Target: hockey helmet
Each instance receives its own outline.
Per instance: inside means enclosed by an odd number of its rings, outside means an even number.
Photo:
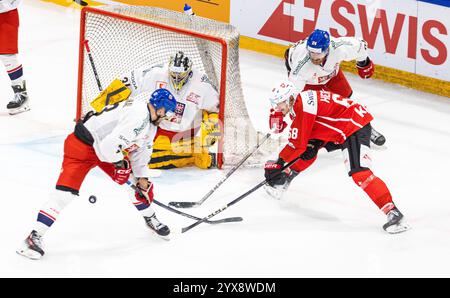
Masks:
[[[324,57],[328,52],[328,51],[330,43],[330,37],[328,32],[323,30],[317,29],[315,29],[309,36],[307,40],[307,50],[311,53],[309,54],[313,53],[318,55],[322,54]]]
[[[273,108],[276,108],[278,104],[284,102],[288,102],[288,104],[291,97],[291,96],[295,98],[296,89],[294,85],[291,83],[287,81],[283,81],[279,83],[272,89],[269,99],[271,104]]]
[[[166,117],[170,118],[174,116],[175,109],[177,104],[177,102],[175,98],[171,93],[169,90],[162,88],[156,90],[152,93],[150,97],[149,102],[155,109],[156,110],[158,110],[163,107],[165,108]]]
[[[192,67],[193,63],[182,51],[178,51],[175,55],[170,57],[169,64],[169,78],[173,87],[176,91],[180,91],[182,87],[186,84],[192,72]]]

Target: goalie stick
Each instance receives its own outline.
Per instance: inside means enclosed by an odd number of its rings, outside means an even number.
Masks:
[[[229,207],[235,204],[249,195],[267,183],[267,179],[264,180],[251,189],[237,198],[230,202],[226,205],[194,223],[186,227],[182,228],[182,233],[184,233],[195,227],[203,222],[207,222],[210,218],[222,212],[228,208]],[[288,168],[296,162],[301,158],[301,155],[282,167],[279,172],[271,177],[272,178],[273,178],[281,174],[284,170]]]
[[[196,220],[202,220],[202,218],[197,217],[190,214],[185,213],[170,207],[160,202],[153,198],[153,202],[157,205],[167,210],[186,217]],[[225,218],[218,220],[209,220],[203,221],[209,224],[216,224],[232,222],[239,222],[243,220],[243,218],[241,217],[228,217],[230,218]],[[126,183],[134,190],[139,192],[139,193],[143,195],[140,189],[134,185],[129,179]]]
[[[95,66],[93,58],[91,53],[90,48],[88,44],[88,40],[85,40],[84,43],[86,51],[88,55],[89,60],[94,74],[98,87],[100,92],[103,91],[103,90],[99,77],[97,70]]]
[[[246,154],[243,159],[230,170],[212,189],[200,200],[196,202],[169,202],[169,205],[178,208],[186,208],[197,207],[199,206],[205,201],[235,172],[253,153],[257,151],[257,150],[271,135],[271,133],[267,133],[258,145],[254,147],[251,151]]]

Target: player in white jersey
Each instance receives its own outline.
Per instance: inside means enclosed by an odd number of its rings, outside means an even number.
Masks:
[[[367,43],[362,39],[351,37],[346,37],[334,38],[330,37],[328,32],[316,28],[310,35],[307,40],[301,40],[285,51],[285,63],[288,73],[288,78],[300,91],[311,90],[321,90],[330,91],[339,94],[344,97],[351,98],[353,91],[340,67],[340,62],[355,60],[359,76],[364,79],[370,78],[374,72],[374,65],[368,56],[367,49]],[[385,137],[372,128],[372,132],[371,141],[377,145],[382,146],[385,142]],[[281,131],[283,130],[282,117],[279,112],[271,111],[271,124],[279,122]]]
[[[150,205],[153,200],[153,184],[148,180],[149,174],[148,162],[152,149],[152,141],[156,133],[157,127],[164,119],[173,116],[176,105],[176,101],[173,95],[166,89],[158,89],[152,93],[149,101],[122,102],[107,107],[99,113],[90,112],[81,120],[77,122],[74,132],[67,137],[64,144],[64,157],[60,174],[56,186],[50,198],[39,211],[36,224],[31,232],[17,252],[22,255],[31,259],[40,259],[44,254],[42,242],[42,237],[52,225],[62,210],[78,196],[80,188],[86,176],[91,169],[98,166],[118,184],[125,184],[132,176],[132,180],[137,188],[136,192],[130,189],[133,204],[141,214],[149,228],[163,238],[167,238],[170,233],[170,229],[159,221]]]
[[[19,61],[18,56],[18,39],[19,17],[17,8],[21,1],[22,0],[0,0],[0,60],[4,65],[11,81],[11,85],[14,93],[14,99],[7,104],[8,113],[12,115],[19,113],[24,112],[29,110],[28,97],[25,80],[24,81],[22,65]]]
[[[125,90],[121,100],[160,88],[165,88],[175,95],[177,102],[177,106],[175,110],[175,117],[170,121],[163,121],[158,129],[154,144],[153,152],[149,167],[153,169],[157,168],[164,169],[187,166],[194,164],[200,168],[208,168],[214,165],[214,155],[209,154],[207,147],[213,144],[219,135],[218,117],[219,105],[219,95],[216,88],[212,84],[206,74],[193,67],[192,62],[182,51],[178,51],[169,59],[169,63],[142,67],[125,74],[109,86],[100,97],[94,100],[94,107],[98,101],[101,108],[107,94],[117,93],[116,90]]]

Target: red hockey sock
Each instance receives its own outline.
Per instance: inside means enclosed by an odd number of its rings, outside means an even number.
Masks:
[[[389,190],[384,182],[379,178],[374,175],[371,170],[366,170],[352,174],[352,177],[355,182],[361,189],[365,191],[375,204],[386,214],[395,207]]]

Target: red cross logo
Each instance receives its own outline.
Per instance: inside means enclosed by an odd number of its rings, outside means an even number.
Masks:
[[[322,0],[282,0],[273,13],[258,33],[261,35],[291,42],[296,42],[309,36],[309,35],[315,28]],[[287,31],[286,28],[290,28]]]

